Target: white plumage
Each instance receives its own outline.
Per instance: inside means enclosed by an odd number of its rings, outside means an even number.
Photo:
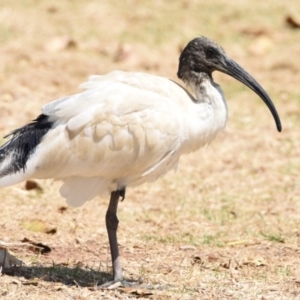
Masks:
[[[0,148],[0,187],[17,183],[30,178],[52,178],[64,181],[60,192],[70,205],[79,206],[99,195],[111,195],[106,217],[106,221],[112,257],[114,281],[123,279],[116,234],[118,223],[116,214],[119,198],[124,198],[126,187],[139,185],[145,182],[155,181],[170,170],[176,168],[181,155],[194,151],[211,142],[226,125],[227,117],[227,105],[220,87],[213,81],[212,72],[218,70],[236,78],[257,93],[267,105],[272,113],[279,131],[281,127],[280,119],[271,100],[261,86],[244,70],[226,55],[223,49],[214,42],[204,37],[193,39],[180,55],[178,75],[193,91],[194,96],[178,84],[168,79],[146,74],[115,71],[103,76],[91,76],[88,82],[80,86],[86,90],[81,93],[54,101],[43,107],[41,115],[31,123],[14,131],[10,140]]]
[[[49,103],[43,107],[42,113],[48,116],[53,125],[36,149],[35,153],[28,161],[25,173],[9,175],[0,179],[1,186],[22,181],[32,177],[37,178],[52,178],[64,180],[64,184],[60,191],[70,205],[79,206],[99,195],[107,195],[113,191],[127,187],[141,184],[147,181],[154,181],[176,166],[181,154],[194,151],[213,140],[218,132],[225,127],[227,116],[225,103],[218,91],[207,84],[205,93],[208,99],[214,98],[214,108],[207,100],[200,104],[184,89],[172,81],[161,77],[138,73],[128,73],[120,71],[115,71],[103,76],[92,76],[88,82],[81,85],[87,91]]]

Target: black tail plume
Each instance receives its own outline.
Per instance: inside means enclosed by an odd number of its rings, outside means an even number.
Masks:
[[[25,171],[27,162],[29,158],[34,152],[38,144],[41,142],[42,138],[49,130],[54,123],[49,121],[49,116],[42,114],[30,123],[20,128],[15,130],[6,136],[5,138],[12,136],[10,140],[0,147],[0,177],[10,174],[18,173],[22,168],[24,173]],[[1,164],[5,163],[2,168]],[[8,161],[4,160],[8,159]]]

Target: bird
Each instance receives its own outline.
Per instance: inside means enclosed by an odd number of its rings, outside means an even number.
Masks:
[[[255,92],[265,103],[273,116],[278,132],[282,129],[280,118],[272,100],[258,82],[237,63],[227,55],[223,48],[214,41],[204,36],[198,36],[188,43],[180,55],[177,75],[184,83],[185,87],[168,78],[137,72],[113,71],[105,75],[93,75],[81,86],[82,92],[56,100],[45,105],[37,118],[7,135],[8,141],[0,147],[0,187],[10,186],[33,178],[38,179],[52,178],[64,182],[59,191],[69,205],[77,207],[98,196],[110,198],[105,218],[111,256],[113,277],[111,283],[121,282],[124,280],[117,240],[118,217],[117,212],[119,202],[124,200],[127,188],[140,185],[146,182],[153,182],[171,170],[176,169],[181,155],[193,152],[213,141],[219,132],[224,130],[228,117],[227,103],[222,88],[213,80],[212,73],[218,71],[233,77]]]

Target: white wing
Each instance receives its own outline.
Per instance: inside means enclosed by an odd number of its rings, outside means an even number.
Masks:
[[[180,154],[178,150],[185,139],[183,121],[185,108],[182,102],[182,98],[189,98],[188,94],[181,87],[166,79],[145,74],[117,72],[116,71],[104,76],[93,76],[89,81],[81,86],[87,89],[82,93],[47,104],[43,109],[43,113],[49,115],[55,125],[47,134],[28,163],[32,176],[38,178],[53,178],[65,180],[65,184],[61,190],[62,195],[73,205],[79,205],[87,199],[92,199],[98,194],[106,193],[121,187],[140,184],[146,181],[153,181],[177,165]]]

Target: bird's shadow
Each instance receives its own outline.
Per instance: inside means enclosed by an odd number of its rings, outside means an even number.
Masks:
[[[2,273],[8,276],[25,278],[27,280],[27,284],[36,284],[40,281],[52,282],[59,283],[69,286],[91,287],[95,287],[100,285],[112,279],[112,273],[107,271],[102,271],[93,269],[85,268],[81,266],[67,266],[62,264],[58,265],[54,264],[51,266],[20,266],[2,269]]]

